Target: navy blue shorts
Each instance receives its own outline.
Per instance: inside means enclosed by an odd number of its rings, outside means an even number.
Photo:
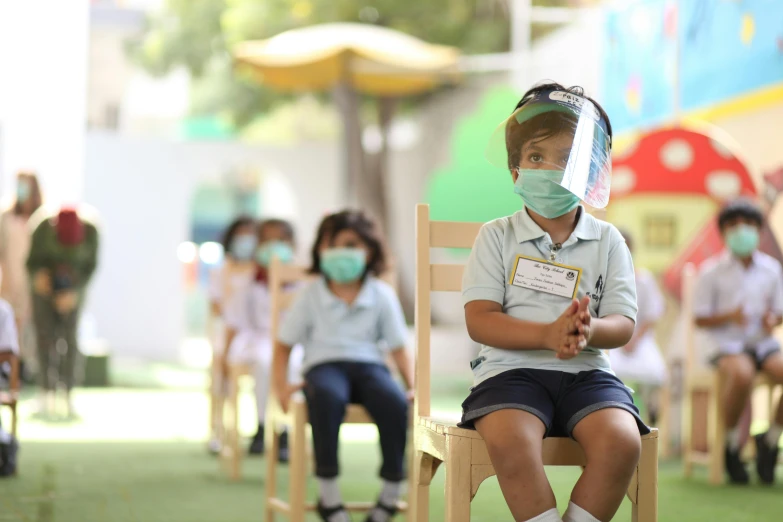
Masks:
[[[601,370],[584,371],[577,374],[537,369],[517,369],[507,371],[486,380],[474,387],[462,406],[463,412],[460,427],[474,429],[474,421],[494,411],[506,409],[519,409],[533,414],[543,422],[546,428],[545,437],[570,437],[576,424],[589,414],[605,408],[619,408],[627,411],[635,417],[641,435],[651,432],[640,417],[629,390],[616,376]]]

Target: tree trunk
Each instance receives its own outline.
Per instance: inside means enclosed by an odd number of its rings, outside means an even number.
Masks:
[[[362,129],[359,111],[359,95],[348,83],[340,83],[335,87],[334,96],[343,124],[343,201],[345,206],[356,206],[360,204],[360,187],[366,161],[362,143]]]

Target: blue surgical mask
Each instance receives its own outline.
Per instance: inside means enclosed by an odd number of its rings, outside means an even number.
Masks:
[[[26,182],[17,182],[16,192],[18,201],[23,202],[27,201],[31,194],[31,189],[30,185]]]
[[[745,224],[741,224],[727,232],[725,238],[726,244],[731,252],[738,257],[746,257],[752,254],[758,246],[759,240],[759,236],[758,229],[754,226]]]
[[[337,283],[350,283],[358,280],[364,275],[366,268],[366,255],[364,250],[357,248],[329,248],[321,253],[320,260],[320,269],[328,279]]]
[[[256,261],[262,266],[267,267],[271,264],[273,257],[277,257],[281,263],[290,263],[293,259],[293,249],[288,243],[276,240],[274,241],[268,241],[259,246],[258,250],[256,252]]]
[[[247,261],[251,260],[256,248],[257,240],[254,234],[239,234],[233,238],[230,247],[230,252],[233,258],[240,261]]]
[[[559,170],[527,169],[519,169],[513,192],[520,195],[526,207],[545,218],[552,219],[562,216],[577,207],[581,201],[578,197],[552,180],[560,180],[563,176],[563,171]]]

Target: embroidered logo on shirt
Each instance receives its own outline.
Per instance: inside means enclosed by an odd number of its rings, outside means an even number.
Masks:
[[[603,279],[601,274],[595,284],[594,292],[592,294],[588,294],[591,298],[593,300],[597,302],[601,299],[603,288]]]

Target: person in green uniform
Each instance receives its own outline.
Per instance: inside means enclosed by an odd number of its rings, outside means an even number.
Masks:
[[[33,289],[33,319],[37,337],[38,356],[40,363],[39,377],[42,393],[42,410],[51,412],[54,393],[59,382],[64,386],[70,415],[74,414],[70,394],[75,378],[75,363],[78,352],[77,328],[87,285],[97,266],[98,234],[97,227],[73,208],[63,208],[57,213],[43,217],[33,230],[27,266]]]

